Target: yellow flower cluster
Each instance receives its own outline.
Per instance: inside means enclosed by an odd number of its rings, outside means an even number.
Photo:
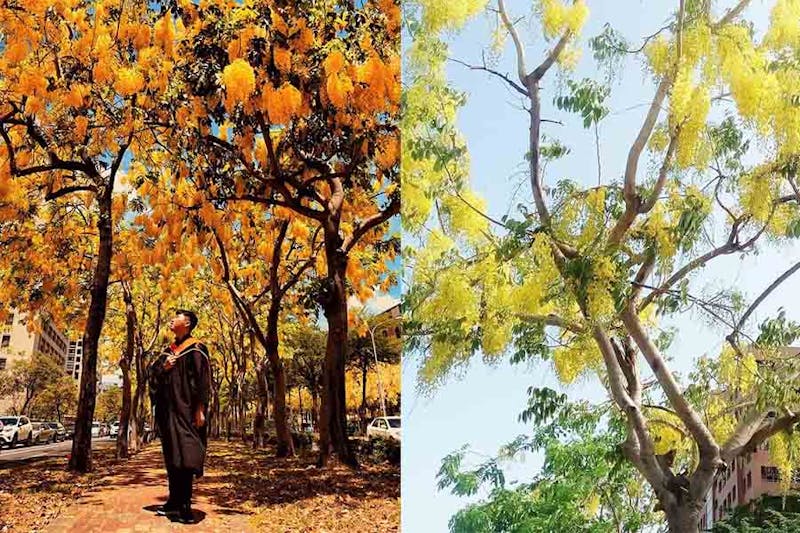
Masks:
[[[262,89],[261,102],[263,109],[267,111],[270,120],[272,124],[286,124],[299,112],[302,106],[302,93],[290,83],[286,82],[276,89],[269,83],[265,84]]]
[[[769,30],[765,38],[765,44],[777,49],[787,47],[796,49],[800,48],[800,0],[777,0],[771,12]]]
[[[122,68],[117,74],[117,78],[114,86],[116,91],[122,96],[130,96],[138,93],[142,91],[145,85],[145,80],[141,72],[134,68]]]
[[[734,432],[737,426],[737,422],[730,407],[730,402],[726,398],[716,393],[709,396],[708,401],[705,407],[706,414],[705,418],[709,421],[709,429],[717,442],[725,442]]]
[[[616,268],[612,260],[606,256],[600,256],[594,260],[592,268],[592,276],[587,288],[587,310],[591,318],[596,321],[601,321],[606,320],[615,314],[615,307],[613,298],[610,292],[612,284],[616,275]]]
[[[430,32],[437,32],[444,29],[453,30],[460,28],[472,17],[482,11],[488,2],[488,0],[462,0],[458,1],[446,0],[419,0],[423,9],[422,22]]]
[[[552,257],[552,250],[547,236],[542,233],[536,235],[530,250],[522,257],[526,264],[531,265],[530,271],[522,271],[522,283],[514,289],[512,301],[513,311],[519,314],[545,314],[549,310],[543,308],[545,299],[548,294],[548,290],[555,280],[560,279],[557,268]]]
[[[777,466],[779,473],[779,486],[785,494],[791,487],[793,470],[795,465],[800,457],[800,440],[795,433],[790,434],[784,431],[781,431],[773,436],[769,441],[769,453],[771,461]]]
[[[589,14],[589,10],[584,0],[579,0],[566,6],[561,0],[541,0],[542,21],[545,37],[552,38],[560,35],[567,31],[576,34],[581,30],[587,19]]]
[[[703,169],[711,155],[708,143],[702,142],[705,132],[705,126],[711,104],[708,86],[702,83],[694,87],[691,81],[691,71],[683,66],[678,72],[674,81],[670,101],[670,121],[673,128],[680,128],[676,156],[677,164],[684,169],[692,165]]]
[[[774,73],[767,68],[767,58],[755,49],[748,30],[741,26],[728,25],[720,29],[717,44],[720,71],[723,78],[730,86],[731,91],[740,113],[745,118],[754,120],[763,132],[767,132],[772,117],[779,102],[781,88]]]
[[[479,280],[482,287],[482,293],[483,309],[481,321],[482,337],[482,349],[485,359],[490,359],[503,354],[512,337],[512,327],[515,322],[509,315],[513,307],[514,289],[510,282],[510,265],[506,263],[499,263],[495,254],[489,254],[475,265],[472,275],[474,279]]]
[[[569,43],[558,56],[557,61],[561,68],[566,71],[571,71],[575,69],[582,55],[582,49]]]
[[[172,17],[168,12],[167,14],[156,22],[154,28],[154,33],[155,43],[162,48],[168,57],[173,56],[176,30]]]
[[[331,103],[339,109],[343,109],[346,105],[350,95],[353,93],[354,89],[353,83],[344,70],[345,62],[345,58],[341,51],[337,50],[333,50],[328,56],[323,63],[324,70],[327,76],[326,85],[326,93]]]
[[[578,244],[579,248],[583,249],[595,242],[600,238],[605,227],[605,212],[606,188],[596,188],[588,191],[585,198],[585,207],[586,213],[584,226],[578,238]]]
[[[659,410],[652,410],[648,415],[648,428],[653,440],[655,454],[664,454],[672,450],[678,451],[681,447],[683,439],[683,435],[681,431],[683,424],[679,417],[667,412]]]
[[[719,358],[719,378],[729,389],[738,389],[741,393],[745,394],[751,391],[756,381],[758,371],[755,356],[751,353],[745,354],[740,359],[731,346],[726,344],[723,348]]]
[[[292,63],[291,58],[291,51],[283,47],[275,46],[273,49],[273,58],[275,65],[281,73],[286,73],[290,72]]]
[[[596,344],[592,338],[588,336],[575,336],[567,342],[565,346],[557,348],[553,351],[553,361],[556,372],[560,381],[565,384],[573,383],[578,377],[588,370],[599,370],[602,363],[602,356]]]
[[[451,232],[455,235],[463,235],[468,242],[475,243],[483,239],[488,227],[488,220],[479,213],[485,213],[487,208],[485,201],[467,188],[459,193],[460,197],[448,195],[442,199],[442,205],[447,215]]]
[[[745,210],[752,215],[755,220],[764,223],[768,220],[772,209],[773,201],[775,194],[770,173],[755,172],[740,179],[740,203]]]
[[[255,74],[253,69],[248,62],[242,59],[238,59],[225,67],[222,75],[222,79],[226,92],[226,106],[230,111],[238,104],[246,101],[255,89]]]
[[[672,225],[669,219],[667,211],[663,202],[658,202],[653,209],[644,224],[642,228],[643,233],[655,240],[660,254],[663,257],[670,258],[677,252],[677,245],[672,234]]]
[[[671,45],[668,39],[662,34],[650,41],[646,46],[644,51],[650,66],[654,73],[658,75],[663,75],[668,71],[673,62]]]

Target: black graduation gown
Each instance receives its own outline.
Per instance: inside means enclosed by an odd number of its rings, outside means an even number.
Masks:
[[[163,366],[167,356],[172,353],[172,348],[167,346],[149,368],[149,378],[151,401],[155,409],[155,420],[160,437],[166,467],[189,469],[198,477],[202,477],[207,443],[208,400],[210,388],[210,363],[207,349],[204,344],[198,342],[184,349],[182,355],[171,369],[165,370]],[[199,428],[194,426],[194,413],[198,404],[204,404],[205,410],[206,424]]]

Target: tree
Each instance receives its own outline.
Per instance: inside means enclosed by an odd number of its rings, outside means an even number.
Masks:
[[[796,385],[785,376],[797,376],[796,363],[770,346],[742,345],[752,313],[779,284],[800,269],[798,263],[771,283],[748,306],[731,290],[704,297],[691,285],[696,273],[716,258],[748,252],[767,240],[779,246],[795,236],[799,213],[796,183],[800,142],[796,126],[800,113],[791,79],[798,76],[796,3],[778,0],[763,38],[757,38],[742,18],[750,2],[743,0],[717,15],[709,2],[679,1],[669,23],[640,47],[631,47],[611,25],[587,44],[605,67],[630,54],[640,57],[653,81],[653,97],[627,154],[622,182],[607,182],[599,169],[599,185],[586,186],[567,180],[545,186],[547,162],[569,155],[565,145],[544,139],[542,125],[560,113],[577,113],[589,129],[609,113],[605,103],[612,85],[601,80],[569,78],[581,46],[580,32],[589,12],[584,1],[538,0],[535,13],[548,47],[534,66],[517,18],[501,0],[495,4],[499,38],[509,35],[518,72],[507,76],[487,63],[467,66],[489,75],[520,98],[528,121],[526,162],[532,200],[520,206],[519,217],[492,218],[469,184],[468,149],[456,126],[455,116],[466,97],[448,85],[444,69],[448,54],[444,33],[457,30],[488,4],[483,0],[445,6],[434,0],[409,1],[404,12],[413,41],[408,50],[403,121],[404,224],[422,243],[407,259],[413,276],[406,297],[411,348],[421,353],[420,386],[430,391],[479,350],[488,360],[510,352],[512,359],[551,358],[559,378],[566,384],[585,374],[596,372],[627,424],[623,452],[652,488],[671,531],[696,532],[702,505],[717,472],[741,454],[769,438],[782,450],[783,465],[792,463],[797,446],[790,430],[798,422]],[[715,369],[722,394],[703,394],[702,387],[683,387],[664,356],[664,341],[656,335],[659,316],[682,312],[691,306],[725,325],[730,352]],[[691,452],[683,472],[657,451],[667,432],[685,437]],[[664,405],[647,408],[639,366],[640,354],[656,381]],[[565,80],[559,87],[549,84],[557,67]],[[639,168],[644,153],[652,160],[652,173]],[[711,108],[722,108],[728,117],[718,121]],[[543,101],[542,94],[555,94],[551,105]],[[772,147],[766,151],[754,150],[756,143]],[[718,86],[726,98],[711,95]]]
[[[186,5],[177,10],[187,27],[197,22],[183,44],[187,61],[177,68],[191,97],[178,102],[174,115],[177,126],[171,153],[178,157],[179,175],[192,185],[186,190],[209,191],[219,206],[241,201],[271,206],[276,218],[303,217],[321,229],[324,254],[316,299],[330,325],[325,372],[323,376],[320,464],[325,464],[332,452],[351,467],[357,464],[346,433],[344,380],[348,314],[347,299],[352,292],[367,297],[386,272],[385,261],[393,259],[398,243],[383,240],[386,222],[399,211],[397,114],[399,110],[398,5],[394,1],[334,2],[329,4],[268,2],[238,6],[225,12],[206,6]],[[206,225],[213,225],[214,212],[207,208],[198,212]]]
[[[13,367],[5,371],[6,375],[2,382],[0,390],[3,396],[21,397],[21,403],[17,403],[13,408],[18,414],[28,414],[29,409],[33,407],[35,401],[63,376],[62,368],[53,356],[39,352],[35,352],[30,359],[17,362]]]
[[[578,531],[635,533],[659,525],[652,495],[632,465],[625,460],[617,443],[624,435],[624,422],[608,409],[599,409],[586,403],[569,403],[564,396],[551,389],[531,389],[528,407],[519,418],[524,422],[533,421],[534,432],[530,435],[522,435],[501,449],[497,457],[486,459],[472,468],[465,465],[472,451],[465,446],[444,458],[437,476],[439,489],[448,489],[457,496],[473,496],[485,485],[490,486],[488,497],[461,510],[449,520],[452,532],[471,533],[494,531],[532,531],[565,532]],[[502,469],[503,462],[513,460],[531,451],[544,454],[544,467],[532,481],[510,486]]]
[[[348,365],[351,369],[356,370],[360,373],[361,401],[358,410],[361,421],[362,430],[366,432],[367,419],[366,415],[367,401],[367,383],[369,370],[379,370],[376,366],[376,356],[378,363],[399,364],[402,347],[401,339],[394,337],[385,337],[375,332],[375,353],[373,349],[372,339],[369,334],[365,335],[354,331],[351,335],[349,344]]]
[[[122,407],[122,390],[119,386],[115,385],[101,391],[98,395],[97,402],[96,419],[103,422],[117,421]]]
[[[16,222],[6,225],[8,238],[24,244],[30,237],[32,228],[47,227],[38,241],[64,241],[52,219],[66,211],[74,228],[79,215],[84,232],[94,236],[88,268],[91,273],[88,308],[85,313],[81,386],[69,468],[83,473],[91,470],[91,426],[95,405],[98,342],[105,316],[113,243],[113,193],[126,155],[145,152],[152,143],[151,129],[161,95],[169,81],[174,31],[147,3],[124,4],[103,1],[71,7],[40,2],[23,7],[16,3],[4,4],[0,17],[5,43],[2,60],[4,88],[0,102],[0,130],[4,163],[0,172],[1,191],[5,210],[14,212]],[[36,275],[26,280],[11,270],[9,277],[17,281],[16,290],[27,289],[35,306],[59,285],[50,276],[53,253],[31,264]],[[36,246],[29,255],[37,256],[43,247]],[[74,283],[57,292],[63,295]],[[82,210],[76,210],[72,204],[82,204]]]
[[[292,350],[291,370],[292,380],[298,388],[303,387],[308,391],[311,397],[311,404],[312,420],[315,427],[319,427],[319,411],[318,398],[321,391],[326,349],[326,333],[316,328],[307,325],[296,328],[290,332],[287,341]]]
[[[800,515],[796,498],[787,498],[764,496],[748,507],[740,507],[734,510],[731,516],[715,524],[711,530],[714,533],[737,533],[741,532],[752,533],[776,533],[799,530],[800,526]]]
[[[31,417],[62,422],[65,415],[74,413],[77,406],[77,391],[76,384],[72,377],[62,375],[47,384],[38,396],[32,401],[30,411]]]

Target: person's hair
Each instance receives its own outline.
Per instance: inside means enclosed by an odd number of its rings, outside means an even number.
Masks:
[[[189,318],[190,325],[189,326],[189,330],[191,333],[198,323],[198,319],[196,315],[193,311],[183,309],[179,309],[176,311],[176,315],[183,315]]]

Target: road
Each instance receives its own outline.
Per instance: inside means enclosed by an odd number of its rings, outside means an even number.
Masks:
[[[66,456],[70,453],[72,445],[72,440],[64,440],[66,441],[50,444],[25,446],[20,444],[13,449],[9,449],[4,446],[0,451],[0,468],[15,466],[37,459],[48,457]],[[105,447],[114,445],[115,440],[109,437],[93,438],[93,447]]]

